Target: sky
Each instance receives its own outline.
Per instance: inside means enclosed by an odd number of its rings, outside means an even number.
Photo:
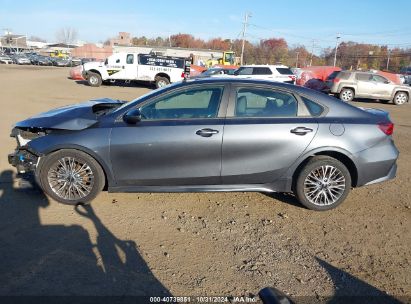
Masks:
[[[245,38],[253,42],[274,37],[286,39],[290,46],[304,45],[310,50],[314,43],[314,52],[319,52],[322,48],[335,46],[337,32],[341,36],[340,41],[350,41],[371,43],[393,47],[411,47],[411,0],[384,1],[380,0],[347,0],[343,1],[303,0],[288,1],[284,0],[225,0],[187,1],[167,0],[146,1],[134,0],[100,1],[88,0],[52,1],[46,0],[28,1],[0,0],[0,30],[3,35],[5,29],[9,29],[15,34],[41,37],[53,43],[56,39],[56,32],[62,28],[71,27],[76,29],[79,40],[87,42],[100,42],[115,36],[121,31],[130,32],[132,36],[163,37],[178,33],[188,33],[203,39],[218,37],[225,39],[235,39],[241,37],[245,12],[251,13]]]

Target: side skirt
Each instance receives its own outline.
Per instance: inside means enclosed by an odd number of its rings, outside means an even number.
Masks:
[[[176,193],[183,192],[181,193],[190,192],[276,192],[279,190],[276,190],[274,184],[240,184],[238,185],[199,185],[177,186],[117,186],[108,188],[108,192],[116,193],[123,192],[127,192],[132,193],[137,192]]]

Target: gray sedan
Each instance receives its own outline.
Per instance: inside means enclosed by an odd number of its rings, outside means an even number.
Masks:
[[[361,109],[331,97],[306,88],[286,84],[254,80],[224,78],[184,81],[153,91],[129,103],[110,99],[98,99],[49,111],[17,123],[12,131],[18,145],[15,152],[9,155],[9,161],[20,172],[34,171],[38,183],[47,194],[57,201],[68,204],[89,203],[103,189],[113,192],[195,192],[230,191],[293,192],[302,205],[315,210],[326,210],[334,208],[343,202],[352,188],[388,180],[395,177],[398,152],[392,138],[393,124],[383,110]]]

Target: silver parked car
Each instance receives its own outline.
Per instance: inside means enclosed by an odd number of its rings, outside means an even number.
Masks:
[[[10,56],[4,55],[0,55],[0,64],[12,64],[13,62],[12,58],[8,57]]]
[[[33,171],[39,184],[46,193],[59,202],[70,204],[91,202],[105,186],[110,192],[203,192],[226,191],[293,192],[303,205],[313,210],[326,210],[334,208],[343,202],[352,188],[389,180],[396,176],[398,152],[392,138],[393,124],[383,110],[361,109],[319,92],[302,87],[269,81],[225,78],[207,78],[180,82],[151,92],[131,102],[108,99],[99,99],[60,108],[34,116],[15,125],[11,135],[17,139],[17,148],[9,157],[9,162],[20,172]]]
[[[346,102],[350,102],[355,98],[366,98],[380,100],[391,101],[398,106],[408,102],[411,94],[411,87],[404,85],[399,85],[394,83],[388,79],[378,74],[370,72],[354,71],[335,71],[328,77],[326,82],[330,89],[330,93],[338,95],[340,99]]]

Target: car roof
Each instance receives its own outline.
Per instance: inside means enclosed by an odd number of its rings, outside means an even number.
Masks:
[[[266,65],[262,64],[258,65],[251,64],[253,65],[243,65],[240,67],[266,67],[281,68],[289,68],[288,66],[284,65]]]

